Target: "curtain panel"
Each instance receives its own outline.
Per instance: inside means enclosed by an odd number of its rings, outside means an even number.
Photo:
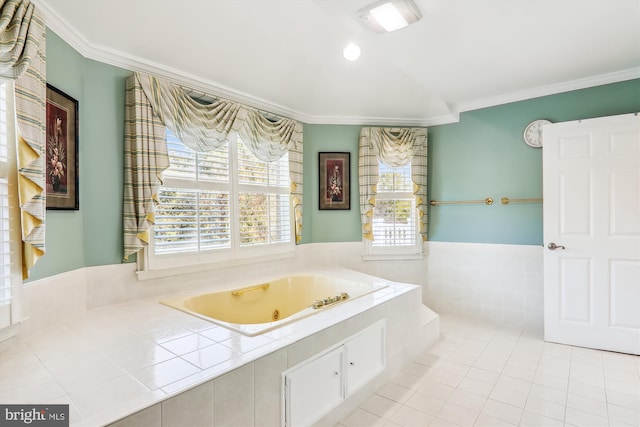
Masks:
[[[0,77],[15,81],[16,126],[17,178],[22,240],[22,275],[26,280],[30,270],[45,252],[45,218],[46,208],[45,161],[44,152],[46,141],[46,29],[44,17],[30,0],[0,1]]]
[[[359,186],[362,230],[363,238],[373,240],[372,224],[375,205],[379,170],[378,165],[380,161],[391,167],[399,167],[411,162],[413,189],[419,224],[419,230],[423,240],[427,241],[427,128],[401,128],[363,127],[360,132],[359,145]]]
[[[303,128],[301,123],[287,118],[267,116],[257,109],[230,101],[207,96],[207,99],[214,98],[213,102],[204,102],[189,95],[190,90],[153,76],[141,73],[136,73],[127,80],[127,99],[125,109],[125,142],[124,259],[148,245],[149,230],[153,222],[154,205],[157,201],[157,192],[162,179],[162,172],[169,166],[164,126],[168,127],[187,147],[199,152],[213,151],[233,138],[240,136],[252,153],[260,160],[272,162],[289,153],[292,209],[294,214],[296,243],[300,241],[302,230],[302,180]]]

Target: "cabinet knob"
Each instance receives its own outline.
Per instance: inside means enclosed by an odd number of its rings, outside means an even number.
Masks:
[[[339,374],[339,372],[338,371],[334,371],[334,375],[338,376]]]
[[[350,365],[353,366],[355,365],[355,362],[350,362]]]

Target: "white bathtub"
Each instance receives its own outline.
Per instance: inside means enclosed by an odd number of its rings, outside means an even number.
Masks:
[[[160,303],[228,328],[248,336],[254,336],[311,315],[328,310],[339,304],[347,304],[352,300],[383,288],[388,285],[374,281],[361,281],[318,275],[289,275],[278,279],[227,290],[166,299]]]

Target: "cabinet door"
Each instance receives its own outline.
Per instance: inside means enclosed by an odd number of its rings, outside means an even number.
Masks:
[[[309,362],[292,371],[285,376],[285,383],[286,391],[285,404],[287,427],[309,426],[342,402],[344,394],[344,387],[342,369],[344,352],[342,346]]]
[[[372,379],[385,369],[384,335],[385,333],[384,323],[380,322],[370,327],[353,337],[345,343],[347,382],[347,395],[352,393]]]

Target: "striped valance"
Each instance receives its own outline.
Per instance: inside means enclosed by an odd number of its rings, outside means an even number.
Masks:
[[[15,81],[15,99],[17,124],[16,135],[19,204],[21,213],[20,224],[22,235],[22,268],[23,278],[27,278],[31,268],[45,252],[45,165],[44,152],[46,128],[46,30],[44,17],[30,0],[0,1],[0,77]]]
[[[153,222],[154,205],[163,170],[168,167],[164,126],[170,129],[185,145],[198,152],[215,150],[230,139],[238,136],[258,159],[268,162],[274,161],[289,153],[292,207],[294,211],[296,242],[300,240],[302,231],[303,145],[303,128],[301,123],[288,118],[265,115],[255,108],[209,95],[202,96],[207,100],[193,98],[191,90],[151,75],[136,73],[127,80],[127,98],[125,110],[126,129],[125,136],[124,242],[124,258],[137,252],[148,244],[149,230]]]
[[[365,239],[373,240],[372,225],[376,191],[379,177],[379,161],[391,167],[399,167],[411,163],[412,178],[418,219],[423,240],[427,241],[427,128],[401,128],[363,127],[360,134],[359,147],[359,180],[362,232]]]

